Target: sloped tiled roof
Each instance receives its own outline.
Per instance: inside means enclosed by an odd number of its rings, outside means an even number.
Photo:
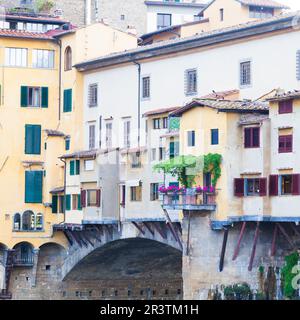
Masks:
[[[59,158],[65,159],[69,159],[76,158],[78,159],[83,158],[96,158],[97,152],[97,150],[93,149],[94,150],[89,150],[76,152],[69,154],[64,155]]]
[[[50,34],[46,33],[38,33],[20,30],[1,29],[0,30],[0,37],[4,37],[23,38],[33,39],[44,40],[52,40],[53,38]]]
[[[247,125],[251,124],[260,123],[269,119],[269,115],[259,114],[242,114],[239,123],[241,125]]]
[[[289,99],[300,98],[300,90],[293,90],[295,91],[280,92],[280,91],[275,94],[274,96],[267,99],[269,101],[278,101],[285,100]]]
[[[289,9],[289,7],[287,6],[272,0],[236,0],[238,1],[244,5],[251,6],[257,6],[273,8],[284,9]]]
[[[228,90],[224,91],[214,92],[211,93],[200,97],[202,99],[225,99],[227,97],[235,94],[239,94],[240,91],[236,89],[232,90]]]
[[[240,100],[228,100],[208,99],[194,99],[192,102],[177,110],[170,115],[180,115],[189,110],[195,107],[199,107],[204,106],[219,110],[220,111],[243,112],[247,111],[268,112],[269,108],[268,104],[263,102],[256,101]]]
[[[158,115],[166,113],[169,113],[175,111],[177,109],[179,109],[179,107],[170,107],[168,108],[162,108],[149,111],[143,114],[143,117],[146,117]]]

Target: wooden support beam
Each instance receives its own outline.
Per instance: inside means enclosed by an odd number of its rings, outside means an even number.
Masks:
[[[72,237],[68,230],[66,230],[63,232],[67,240],[71,247],[72,245],[73,247],[74,242]]]
[[[257,222],[257,224],[255,232],[254,240],[252,249],[249,263],[248,270],[251,271],[252,271],[254,259],[255,258],[256,248],[259,235],[259,228],[260,222]]]
[[[132,224],[138,229],[138,231],[144,235],[145,235],[145,232],[142,228],[137,222],[133,221],[132,220]]]
[[[108,225],[104,224],[103,223],[102,227],[105,234],[105,230],[108,235],[109,235],[110,239],[113,239],[113,233],[111,229]]]
[[[276,243],[278,232],[278,228],[277,224],[275,224],[273,234],[272,244],[271,251],[271,256],[274,257],[276,253]]]
[[[188,226],[187,241],[186,254],[188,257],[190,250],[190,237],[191,221],[191,213],[189,210],[188,221]]]
[[[294,223],[292,222],[291,221],[290,225],[292,229],[297,236],[298,237],[300,237],[300,233],[297,229]]]
[[[283,226],[279,223],[276,224],[281,232],[284,236],[291,246],[293,248],[294,248],[294,244],[292,240],[287,233]]]
[[[146,228],[152,235],[153,237],[154,235],[154,231],[151,227],[150,223],[144,221],[143,223]]]
[[[102,242],[101,235],[99,231],[99,229],[95,228],[94,229],[90,231],[91,236],[97,240],[98,242]]]
[[[226,227],[224,231],[223,241],[222,246],[222,248],[220,256],[219,271],[222,272],[224,268],[224,263],[226,250],[227,242],[228,238],[229,228]]]
[[[82,248],[82,244],[80,239],[76,233],[75,231],[67,231],[69,230],[65,231],[68,232],[75,240],[78,244],[80,248]]]
[[[89,232],[85,230],[84,232],[83,230],[81,234],[83,238],[93,247],[94,247],[94,244],[91,240],[89,236]]]
[[[178,243],[182,250],[182,248],[183,248],[181,240],[178,234],[176,229],[174,227],[173,222],[172,222],[170,217],[166,209],[163,209],[165,215],[167,220],[168,226],[169,227],[172,234],[175,239]]]
[[[167,235],[165,231],[161,225],[160,226],[160,222],[153,222],[152,224],[153,226],[157,231],[163,239],[167,239]]]
[[[182,230],[181,223],[177,222],[173,225],[175,225],[175,227],[180,235],[181,237],[182,235]]]
[[[74,235],[77,239],[77,240],[81,245],[82,248],[82,244],[86,247],[88,247],[88,245],[84,239],[82,237],[79,231],[72,231],[72,235]]]
[[[233,256],[232,260],[235,261],[238,256],[240,248],[241,242],[243,238],[246,226],[246,222],[243,222],[239,236],[238,240]]]

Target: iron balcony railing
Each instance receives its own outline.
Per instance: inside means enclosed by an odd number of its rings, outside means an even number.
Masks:
[[[34,265],[34,259],[33,255],[29,255],[23,256],[16,255],[13,259],[13,265],[16,266],[26,266],[30,267]]]
[[[210,211],[214,211],[216,208],[216,193],[203,192],[199,193],[187,193],[177,192],[175,193],[169,193],[163,194],[163,207],[166,209],[185,210]]]

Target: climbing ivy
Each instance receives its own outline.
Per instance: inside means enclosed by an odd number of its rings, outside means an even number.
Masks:
[[[214,154],[210,153],[204,156],[204,173],[211,173],[213,178],[212,181],[212,185],[215,187],[221,175],[221,166],[222,156],[219,154]]]
[[[217,182],[221,175],[221,166],[222,156],[218,154],[211,154],[211,153],[202,157],[198,157],[190,155],[184,156],[179,156],[160,163],[154,166],[154,171],[162,171],[167,174],[171,174],[173,176],[177,178],[181,185],[187,188],[191,188],[195,183],[195,179],[198,174],[203,170],[204,173],[211,173],[213,178],[212,180],[212,184],[215,188]],[[196,170],[189,170],[194,169]]]
[[[283,285],[283,290],[284,296],[288,298],[292,298],[295,296],[296,290],[293,288],[292,283],[293,278],[296,276],[292,271],[293,267],[298,264],[299,256],[298,252],[295,252],[285,257],[285,265],[281,270]]]

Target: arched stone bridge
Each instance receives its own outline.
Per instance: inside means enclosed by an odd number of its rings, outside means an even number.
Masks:
[[[143,220],[138,221],[134,220],[121,223],[108,223],[104,224],[80,226],[68,225],[55,226],[56,232],[62,231],[68,240],[69,244],[69,249],[61,267],[61,276],[63,280],[68,274],[78,263],[95,250],[111,242],[124,239],[141,238],[156,241],[181,251],[183,250],[181,236],[182,235],[181,224],[177,222],[169,222],[161,220],[152,221],[148,220],[147,221]]]

